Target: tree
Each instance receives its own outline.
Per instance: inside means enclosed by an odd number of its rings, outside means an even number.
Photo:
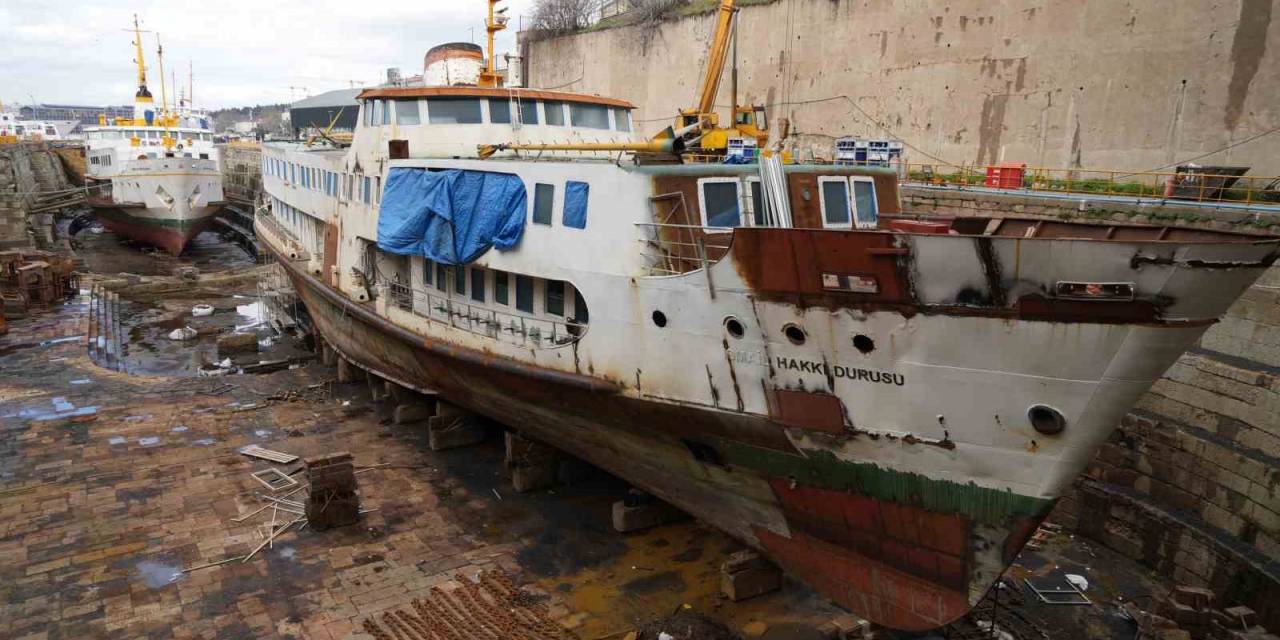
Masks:
[[[598,11],[601,0],[538,0],[534,8],[530,30],[541,36],[561,35],[583,29],[591,25],[594,17]]]

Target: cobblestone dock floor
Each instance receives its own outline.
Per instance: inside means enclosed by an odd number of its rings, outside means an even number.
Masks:
[[[718,565],[738,544],[691,521],[637,535],[621,536],[609,529],[609,505],[626,491],[625,484],[588,468],[562,488],[527,496],[513,494],[500,473],[502,450],[496,442],[442,454],[428,451],[422,425],[392,426],[360,387],[331,384],[335,372],[317,364],[267,375],[206,378],[137,377],[96,368],[84,354],[84,305],[73,303],[46,315],[11,322],[11,333],[0,339],[0,638],[363,638],[362,620],[478,572],[502,570],[548,606],[551,616],[583,639],[611,638],[687,603],[739,628],[752,620],[769,620],[777,638],[812,638],[811,627],[839,613],[797,585],[742,605],[718,600]],[[264,504],[256,494],[266,491],[249,474],[272,465],[237,453],[249,443],[304,457],[339,450],[354,454],[363,508],[372,509],[358,525],[325,532],[289,530],[251,559],[183,572],[187,569],[245,555],[258,545],[272,510],[235,522]],[[270,400],[293,390],[290,399]]]

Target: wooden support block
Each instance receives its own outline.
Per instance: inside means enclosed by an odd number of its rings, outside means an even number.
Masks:
[[[318,343],[320,348],[322,363],[326,366],[337,366],[338,358],[337,352],[326,342],[321,339]]]
[[[342,383],[357,382],[365,379],[365,371],[356,366],[346,359],[338,357],[337,370],[338,381]]]
[[[400,425],[427,420],[433,416],[434,412],[430,404],[409,400],[396,405],[393,411],[393,420],[394,424]]]
[[[216,341],[218,356],[223,357],[236,354],[245,353],[256,353],[259,347],[258,338],[255,334],[249,333],[234,333],[223,335],[218,337]]]
[[[506,465],[510,470],[513,487],[518,493],[526,493],[555,485],[559,464],[559,453],[556,449],[540,442],[523,437],[518,434],[509,432],[505,440],[507,450],[505,459]]]
[[[754,597],[779,589],[781,585],[782,573],[778,568],[753,551],[740,551],[733,554],[721,565],[721,591],[729,600],[736,602]]]
[[[435,414],[428,419],[428,439],[430,448],[434,451],[438,451],[476,444],[484,440],[485,428],[479,417],[465,410],[444,402],[437,402]]]
[[[372,402],[381,402],[387,397],[387,393],[385,381],[374,373],[367,373],[368,387]]]

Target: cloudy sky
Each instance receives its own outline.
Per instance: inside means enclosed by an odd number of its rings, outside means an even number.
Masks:
[[[130,103],[135,89],[131,27],[133,13],[139,14],[143,29],[158,32],[164,46],[166,75],[175,71],[184,85],[188,60],[194,68],[196,106],[212,108],[286,102],[333,89],[377,82],[389,67],[400,67],[405,75],[420,73],[425,50],[442,42],[471,40],[483,44],[485,0],[404,0],[279,2],[275,0],[137,0],[130,2],[95,0],[3,0],[0,4],[0,25],[5,25],[5,36],[0,39],[0,100],[6,105],[32,102],[93,105]],[[498,36],[498,54],[512,50],[518,16],[529,14],[535,0],[505,0],[514,26]],[[143,34],[151,91],[160,98],[155,56],[156,32]]]

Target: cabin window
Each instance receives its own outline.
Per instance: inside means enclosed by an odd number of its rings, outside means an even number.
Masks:
[[[819,182],[821,197],[820,202],[823,219],[824,228],[851,228],[852,224],[850,212],[850,204],[847,179],[843,177],[820,177]]]
[[[499,304],[505,305],[509,305],[508,288],[508,276],[507,272],[501,271],[494,271],[494,301]]]
[[[382,120],[383,104],[383,100],[375,100],[372,115],[372,124],[376,126],[381,124]]]
[[[622,108],[614,108],[616,130],[623,132],[631,132],[631,119],[629,110]]]
[[[362,121],[365,126],[371,126],[372,101],[365,100],[362,106]]]
[[[578,229],[585,229],[587,218],[587,210],[589,191],[589,184],[584,182],[567,181],[565,191],[564,206],[562,222],[563,226]]]
[[[727,228],[742,226],[742,217],[740,207],[740,182],[735,178],[706,178],[698,180],[699,192],[699,200],[702,216],[702,225],[706,227]]]
[[[550,280],[545,281],[545,309],[548,314],[560,316],[564,316],[565,296],[565,285],[564,281]]]
[[[556,101],[544,101],[544,110],[546,114],[546,124],[552,126],[565,126],[564,103]]]
[[[418,100],[413,100],[399,100],[395,101],[396,119],[397,124],[402,126],[417,125],[421,124],[419,106]]]
[[[538,107],[537,101],[531,100],[519,100],[520,110],[520,116],[522,124],[531,125],[535,125],[539,124]]]
[[[433,283],[433,275],[435,268],[435,263],[429,259],[424,259],[422,276],[424,285],[430,287]]]
[[[589,311],[584,299],[580,292],[575,287],[574,292],[574,316],[573,320],[579,324],[589,324]]]
[[[448,282],[448,269],[444,264],[438,263],[436,265],[436,288],[442,292],[446,291]]]
[[[853,189],[853,197],[856,226],[861,229],[866,228],[876,228],[878,220],[878,203],[876,197],[874,179],[867,177],[851,177],[850,182]]]
[[[471,270],[470,285],[471,283],[471,296],[472,300],[483,303],[486,299],[486,273],[485,269],[473,267]]]
[[[467,269],[462,266],[456,266],[453,268],[454,274],[454,293],[465,298],[466,293],[467,277]]]
[[[366,205],[371,203],[371,195],[372,191],[371,184],[371,177],[365,176],[363,180],[363,201]]]
[[[521,311],[529,313],[533,313],[533,279],[527,276],[520,275],[516,275],[516,308]]]
[[[511,102],[507,99],[492,98],[488,100],[490,116],[490,122],[493,123],[507,124],[511,123]]]
[[[575,103],[571,103],[570,108],[573,127],[601,129],[609,130],[609,111],[607,107],[600,105]]]
[[[434,98],[428,100],[429,123],[434,124],[477,124],[482,122],[481,107],[479,99],[465,98]]]
[[[537,183],[535,187],[535,192],[533,216],[533,223],[550,226],[552,223],[552,212],[554,196],[554,186],[549,184]]]
[[[764,218],[765,212],[765,208],[762,184],[759,179],[749,179],[748,184],[750,191],[750,199],[751,213],[750,217],[753,226],[766,226]]]

